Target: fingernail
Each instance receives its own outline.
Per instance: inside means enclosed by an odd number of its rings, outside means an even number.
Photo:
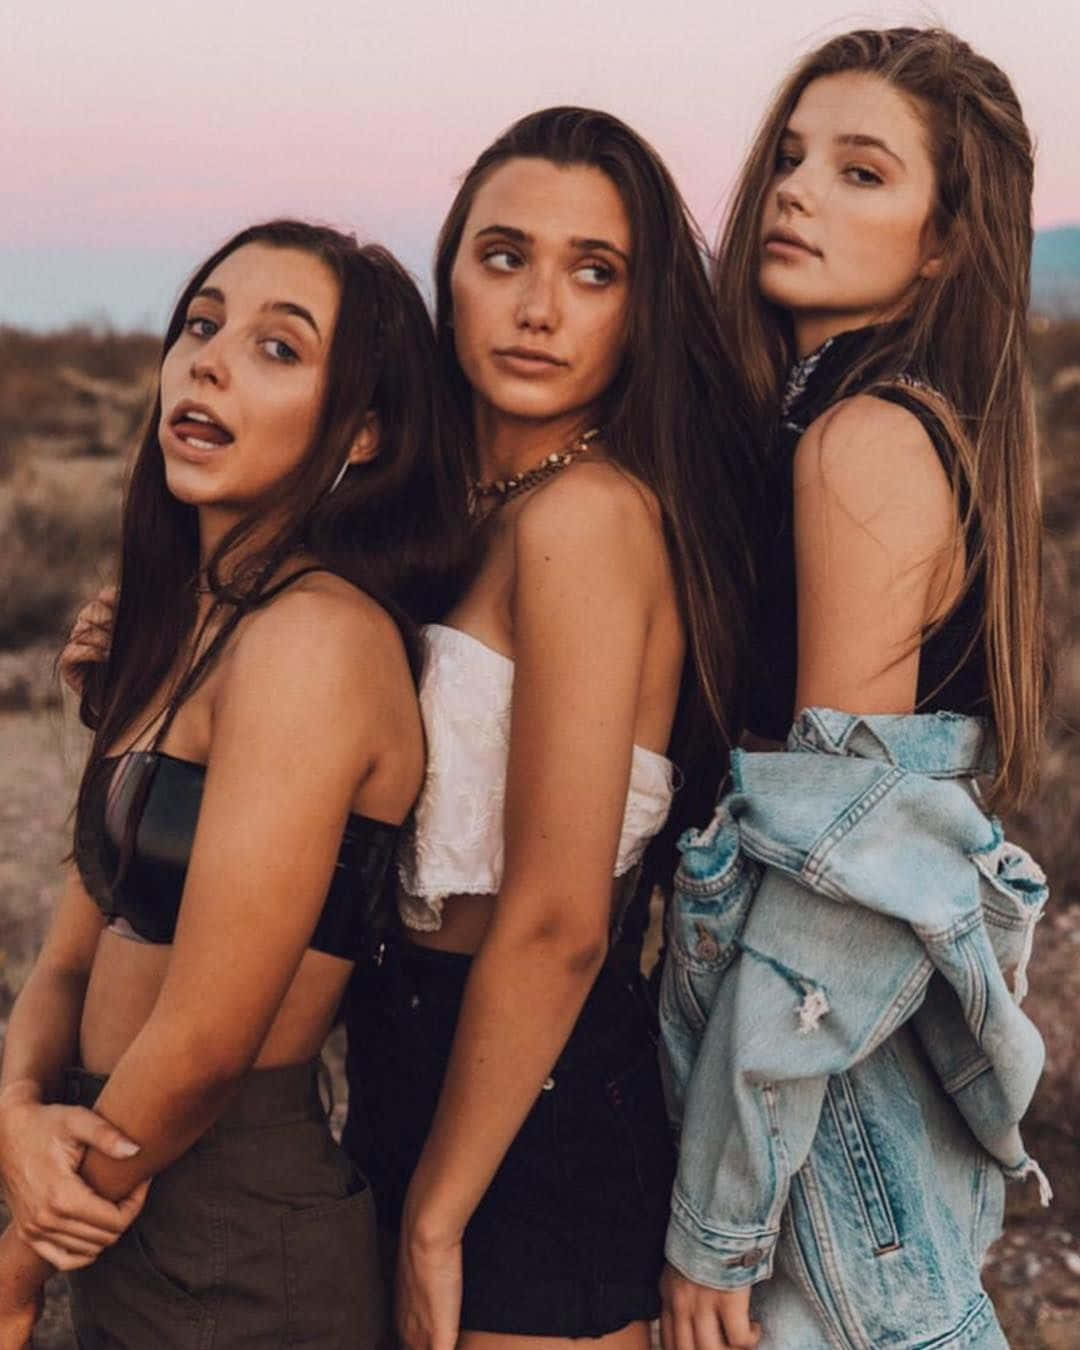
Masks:
[[[121,1140],[116,1147],[116,1156],[123,1158],[129,1158],[133,1157],[140,1152],[140,1146],[132,1141],[128,1140]]]

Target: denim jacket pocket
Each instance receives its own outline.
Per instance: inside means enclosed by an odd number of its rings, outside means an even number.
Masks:
[[[931,1347],[1004,1346],[979,1281],[979,1266],[995,1216],[1001,1186],[984,1196],[985,1186],[997,1180],[998,1169],[981,1154],[971,1155],[963,1139],[963,1127],[921,1094],[934,1083],[913,1037],[905,1033],[852,1071],[830,1077],[812,1153],[793,1183],[786,1233],[778,1261],[809,1287],[836,1344],[863,1350],[884,1345],[900,1350],[927,1350]],[[955,1170],[961,1156],[969,1160],[968,1176]]]
[[[738,828],[726,807],[721,806],[708,826],[702,831],[687,831],[679,840],[681,860],[675,875],[673,900],[668,911],[667,933],[670,986],[677,1008],[691,1029],[699,1033],[703,1029],[723,974],[737,953],[737,942],[761,874],[761,867],[742,852]]]
[[[722,804],[705,830],[685,832],[679,840],[681,860],[675,875],[673,897],[667,911],[666,932],[667,945],[660,989],[659,1007],[662,1038],[660,1060],[666,1104],[673,1127],[677,1130],[682,1120],[687,1087],[710,1012],[716,1002],[722,978],[737,954],[737,942],[761,874],[761,867],[742,852],[738,828],[728,809]]]
[[[836,1136],[857,1202],[858,1212],[865,1226],[872,1251],[877,1255],[896,1250],[902,1245],[898,1227],[879,1164],[848,1074],[839,1074],[829,1079],[826,1097],[826,1108],[830,1113]]]
[[[994,819],[994,839],[990,845],[969,855],[972,862],[981,875],[981,912],[999,967],[1010,977],[1014,1000],[1019,1004],[1027,993],[1027,968],[1032,949],[1035,925],[1042,915],[1049,893],[1045,874],[1027,851],[1004,838],[1000,824]]]

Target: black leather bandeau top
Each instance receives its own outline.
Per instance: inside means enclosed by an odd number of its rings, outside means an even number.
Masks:
[[[87,891],[109,919],[124,919],[136,936],[154,944],[173,941],[205,780],[206,766],[157,751],[132,751],[99,761],[90,790],[89,811],[75,842],[75,862]],[[309,947],[353,961],[360,953],[371,916],[378,906],[400,827],[351,813],[346,823],[333,877]],[[126,865],[120,867],[133,811],[139,813]]]

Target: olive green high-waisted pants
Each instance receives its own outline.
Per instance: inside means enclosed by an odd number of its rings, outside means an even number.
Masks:
[[[248,1073],[219,1119],[183,1156],[153,1179],[144,1209],[129,1230],[90,1267],[69,1275],[72,1317],[80,1350],[261,1350],[295,1345],[374,1350],[384,1332],[384,1298],[377,1255],[372,1193],[331,1137],[319,1092],[318,1061]],[[106,1079],[73,1069],[66,1074],[65,1101],[91,1108]]]

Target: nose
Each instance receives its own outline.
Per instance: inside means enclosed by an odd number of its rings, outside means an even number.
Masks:
[[[784,176],[777,185],[776,192],[777,205],[782,214],[809,214],[812,209],[814,197],[805,164],[800,164]]]
[[[557,326],[559,314],[556,276],[553,269],[530,266],[522,270],[515,317],[518,326],[529,331],[551,331]]]
[[[201,343],[192,358],[190,368],[191,377],[197,382],[211,384],[217,387],[224,387],[228,382],[228,368],[220,331]]]

